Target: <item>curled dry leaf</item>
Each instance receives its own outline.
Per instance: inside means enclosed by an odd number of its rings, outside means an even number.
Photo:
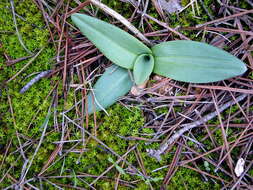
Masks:
[[[146,87],[148,80],[147,80],[142,84],[138,85],[134,85],[131,89],[131,94],[134,94],[132,95],[137,96],[141,94],[141,93]]]

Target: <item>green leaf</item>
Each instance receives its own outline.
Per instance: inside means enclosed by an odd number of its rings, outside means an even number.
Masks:
[[[125,95],[125,94],[129,92],[133,84],[129,75],[128,70],[119,67],[115,65],[110,66],[112,67],[107,68],[105,72],[103,74],[98,80],[95,84],[93,88],[93,92],[89,93],[87,98],[88,104],[88,114],[90,114],[94,112],[95,111],[99,111],[108,107],[117,101],[118,98]]]
[[[155,59],[154,73],[180,81],[186,82],[201,83],[213,82],[222,80],[226,79],[243,74],[247,69],[244,63],[234,56],[218,48],[204,43],[189,41],[182,40],[180,41],[174,41],[166,42],[156,45],[152,47],[152,51]]]
[[[139,56],[138,56],[134,64],[133,72],[134,78],[135,83],[138,85],[143,84],[147,79],[148,81],[149,77],[153,70],[154,66],[154,59],[152,55],[148,54],[143,54]]]
[[[150,54],[151,50],[145,45],[137,39],[131,35],[126,32],[115,26],[95,18],[82,14],[76,14],[71,15],[71,18],[76,25],[85,36],[109,59],[114,63],[120,66],[128,69],[132,69],[134,62],[138,55],[146,53]]]

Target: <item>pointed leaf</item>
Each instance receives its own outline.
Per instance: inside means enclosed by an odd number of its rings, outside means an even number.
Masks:
[[[95,18],[82,14],[76,14],[71,15],[72,20],[86,37],[109,59],[114,63],[122,67],[129,69],[133,69],[133,64],[135,60],[139,54],[147,53],[151,53],[151,50],[145,45],[137,39],[131,35],[126,32],[115,26]]]
[[[174,41],[162,43],[155,46],[151,48],[155,58],[154,72],[160,75],[172,78],[173,79],[185,82],[202,83],[213,82],[226,79],[243,74],[247,69],[244,63],[234,56],[216,47],[204,43],[189,41],[181,40],[179,41]]]
[[[147,79],[148,81],[149,77],[153,70],[154,66],[154,59],[152,55],[148,54],[143,54],[139,56],[138,56],[134,64],[133,72],[134,78],[135,83],[138,85],[143,84]]]
[[[112,65],[112,66],[108,68],[95,84],[93,88],[93,92],[89,93],[87,98],[88,104],[88,114],[94,113],[94,109],[95,111],[99,111],[108,107],[117,101],[118,98],[125,95],[125,94],[129,92],[133,84],[129,75],[128,70],[125,69],[117,66],[116,65]]]

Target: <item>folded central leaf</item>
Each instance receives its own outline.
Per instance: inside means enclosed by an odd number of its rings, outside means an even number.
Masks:
[[[134,66],[133,70],[134,80],[137,85],[143,84],[145,81],[149,79],[149,77],[153,70],[154,66],[154,59],[152,55],[150,54],[143,54],[139,56],[138,56],[135,62],[134,61]]]

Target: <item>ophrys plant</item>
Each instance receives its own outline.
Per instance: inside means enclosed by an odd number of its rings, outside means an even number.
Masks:
[[[88,94],[88,112],[89,114],[107,107],[116,102],[119,97],[124,95],[129,92],[134,83],[139,85],[148,80],[152,72],[178,81],[196,83],[206,83],[219,81],[240,75],[246,71],[247,69],[244,63],[234,56],[223,50],[205,43],[183,40],[163,42],[150,48],[128,33],[115,26],[90,16],[75,13],[71,17],[73,21],[84,35],[112,62],[120,67],[116,69],[114,65],[107,69],[105,73],[100,77],[94,86],[93,92]],[[132,81],[127,70],[132,70],[134,82]]]

